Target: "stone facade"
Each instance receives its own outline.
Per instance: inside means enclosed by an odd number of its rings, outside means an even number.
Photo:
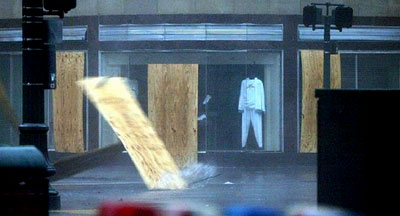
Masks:
[[[157,14],[268,14],[291,15],[298,15],[302,14],[302,8],[306,5],[312,2],[325,4],[326,0],[288,0],[284,1],[278,0],[144,0],[77,0],[78,7],[72,11],[66,16],[82,16],[105,15],[120,15]],[[355,16],[375,16],[400,17],[400,0],[331,0],[330,3],[342,3],[353,8]],[[22,0],[0,0],[0,19],[21,18],[21,10]]]

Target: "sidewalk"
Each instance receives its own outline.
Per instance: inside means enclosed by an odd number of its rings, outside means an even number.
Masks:
[[[307,203],[316,204],[317,194],[316,166],[292,165],[287,164],[264,167],[217,167],[217,172],[219,176],[193,184],[189,189],[178,191],[148,191],[133,165],[124,154],[112,161],[107,161],[99,167],[81,173],[66,179],[51,183],[59,192],[61,196],[61,212],[51,212],[50,215],[95,215],[94,210],[104,201],[130,201],[136,200],[160,203],[179,200],[218,205],[224,207],[234,204],[243,204],[265,206],[282,209],[291,205],[299,203]]]

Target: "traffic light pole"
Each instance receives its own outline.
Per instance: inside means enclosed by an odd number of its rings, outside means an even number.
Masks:
[[[329,3],[311,3],[311,5],[316,6],[325,6],[326,8],[326,15],[324,18],[324,61],[323,84],[323,88],[328,89],[330,89],[330,78],[331,72],[330,74],[331,69],[330,64],[331,66],[331,61],[330,57],[332,53],[333,45],[331,39],[331,35],[330,30],[331,32],[332,17],[329,13],[329,7],[333,6],[337,7],[341,7],[345,5],[341,4],[334,4],[327,2]]]
[[[20,145],[33,145],[39,149],[46,158],[48,170],[48,176],[54,175],[56,170],[49,162],[47,144],[47,132],[49,128],[45,123],[44,96],[45,85],[44,80],[47,72],[43,63],[45,54],[44,29],[44,19],[43,4],[42,0],[23,0],[22,18],[23,40],[22,44],[23,50],[23,122],[20,126]],[[49,187],[49,209],[60,209],[60,197],[57,191],[50,186]]]
[[[329,14],[329,3],[327,3],[326,6],[326,12],[324,28],[324,62],[323,87],[326,89],[330,89],[330,69],[331,60],[330,62],[331,48],[330,32],[331,28],[331,20]]]

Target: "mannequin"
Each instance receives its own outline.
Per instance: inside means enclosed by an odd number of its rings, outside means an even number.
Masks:
[[[241,85],[238,110],[242,113],[242,148],[245,148],[247,140],[250,127],[250,123],[252,125],[256,139],[259,149],[262,149],[263,146],[262,141],[262,115],[265,110],[265,106],[264,87],[262,81],[257,78],[254,70],[249,70],[247,74],[247,78],[242,81]]]
[[[252,70],[250,71],[248,71],[247,76],[248,78],[252,79],[256,78],[256,75],[254,71]]]

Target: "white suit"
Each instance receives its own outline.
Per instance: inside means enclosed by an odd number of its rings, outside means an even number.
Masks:
[[[245,147],[247,141],[250,124],[252,124],[258,146],[262,149],[262,112],[265,112],[265,106],[264,87],[262,81],[257,78],[251,79],[247,78],[241,82],[241,86],[238,109],[242,112],[242,147]]]

